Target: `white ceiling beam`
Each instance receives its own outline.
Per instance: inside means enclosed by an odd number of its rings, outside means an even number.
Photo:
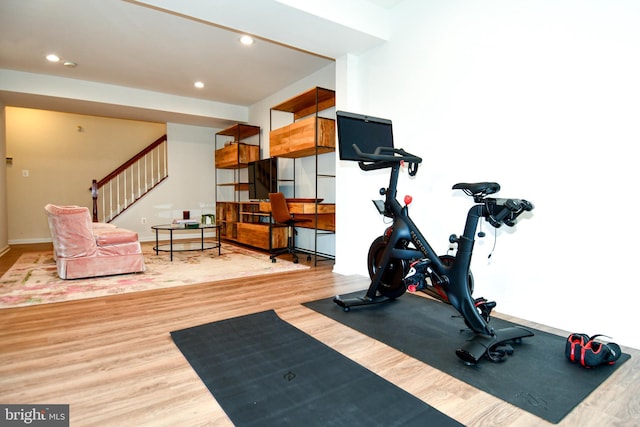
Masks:
[[[362,0],[324,0],[320,2],[292,0],[218,0],[214,2],[205,0],[195,0],[186,2],[181,0],[131,0],[131,2],[209,23],[262,38],[311,53],[330,58],[337,58],[349,53],[359,53],[382,43],[388,39],[389,26],[385,9]]]
[[[229,104],[150,91],[107,84],[60,77],[48,75],[36,74],[4,69],[0,71],[0,91],[12,92],[58,99],[65,99],[105,104],[110,105],[180,114],[204,118],[214,118],[221,121],[238,122],[246,122],[248,118],[248,107]]]
[[[389,15],[389,10],[375,5],[366,0],[324,0],[320,1],[298,0],[275,0],[275,1],[327,20],[359,32],[366,34],[383,41],[388,40],[390,30]]]

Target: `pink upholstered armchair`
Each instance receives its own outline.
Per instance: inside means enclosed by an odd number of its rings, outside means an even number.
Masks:
[[[63,279],[70,279],[140,272],[145,270],[144,259],[138,237],[136,232],[106,224],[93,224],[88,207],[68,206],[56,206],[48,203],[45,208],[52,237],[58,275]]]

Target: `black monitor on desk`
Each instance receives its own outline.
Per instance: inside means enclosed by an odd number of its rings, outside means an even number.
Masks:
[[[336,112],[337,119],[339,154],[341,160],[360,161],[368,161],[359,157],[353,148],[353,144],[356,144],[363,153],[373,153],[377,147],[383,147],[394,148],[393,137],[392,124],[391,120],[373,117],[360,114],[352,113],[341,111]]]

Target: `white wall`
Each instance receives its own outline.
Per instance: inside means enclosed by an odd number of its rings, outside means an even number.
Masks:
[[[412,216],[437,251],[446,251],[448,234],[461,232],[470,200],[451,191],[455,182],[496,181],[503,185],[499,196],[527,198],[537,209],[513,229],[499,229],[496,248],[490,260],[493,234],[478,242],[472,268],[476,279],[476,294],[498,301],[498,311],[572,331],[612,336],[617,342],[640,348],[640,338],[631,313],[636,311],[639,294],[635,266],[639,233],[633,223],[635,210],[634,187],[637,181],[635,146],[640,136],[640,78],[639,33],[640,3],[632,1],[537,1],[405,0],[394,9],[391,41],[358,57],[341,58],[338,62],[338,90],[346,90],[337,107],[393,119],[396,145],[424,157],[417,178],[401,177],[398,195],[413,194]],[[336,272],[365,274],[368,243],[386,227],[369,200],[377,197],[378,188],[387,185],[385,172],[364,173],[351,164],[340,162],[338,172],[338,206],[348,204],[351,212],[339,211]]]
[[[0,256],[9,250],[8,237],[8,216],[6,184],[7,181],[6,176],[6,135],[5,106],[0,103]]]
[[[166,127],[168,142],[168,178],[155,189],[114,220],[114,224],[137,231],[142,241],[150,241],[155,239],[151,225],[171,222],[175,218],[182,218],[182,210],[189,210],[193,218],[199,218],[204,213],[215,213],[214,198],[215,181],[214,166],[214,135],[219,129],[168,123]],[[94,140],[104,134],[115,135],[124,128],[131,134],[140,134],[136,122],[124,121],[114,125],[117,120],[88,116],[78,116],[82,121],[74,121],[75,115],[43,111],[37,113],[46,115],[50,138],[43,140],[40,144],[76,136],[75,123],[82,123],[87,130],[81,134]],[[3,160],[0,178],[0,253],[2,253],[2,244],[7,245],[8,239],[7,198],[7,193],[20,188],[13,186],[7,190],[4,158],[5,148],[3,128],[6,122],[3,118],[0,122],[0,151]],[[46,219],[42,215],[42,194],[37,191],[29,197],[36,199],[39,214],[38,221],[31,221],[31,234],[20,236],[24,241],[14,240],[19,243],[50,241],[50,235],[46,226]],[[82,200],[88,201],[85,205],[90,206],[90,198],[88,194],[79,198],[60,200],[82,205]],[[102,163],[113,168],[113,163],[102,157],[92,167],[102,167]],[[74,125],[71,134],[66,134],[60,129],[65,127],[65,119]],[[16,134],[14,143],[23,142],[26,136]],[[12,167],[20,172],[21,167],[17,162],[21,159],[15,159]],[[18,195],[14,194],[14,203],[25,203]],[[90,178],[96,176],[89,173],[89,178],[82,182],[90,182]],[[156,136],[145,138],[149,142]],[[142,225],[142,218],[146,218],[146,223]],[[185,231],[184,237],[191,236]],[[15,217],[25,217],[18,213]],[[134,147],[132,153],[139,151]],[[162,133],[166,126],[162,125]],[[96,128],[103,129],[100,133]]]
[[[116,225],[138,231],[141,241],[149,241],[156,238],[150,227],[155,224],[166,224],[177,218],[182,218],[182,210],[190,210],[192,218],[199,218],[204,213],[215,213],[214,196],[215,187],[214,160],[214,136],[217,129],[168,123],[167,127],[168,147],[168,178],[155,189],[113,221]],[[142,218],[146,218],[147,224],[141,225]],[[184,238],[189,237],[190,233],[184,232]]]
[[[7,225],[10,244],[32,243],[50,240],[51,235],[43,208],[46,204],[91,206],[91,195],[89,191],[91,180],[104,177],[120,164],[166,133],[166,125],[162,124],[25,108],[7,107],[5,111],[6,135],[6,154],[14,159],[6,168]]]

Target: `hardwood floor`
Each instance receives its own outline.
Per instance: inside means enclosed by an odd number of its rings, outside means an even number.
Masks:
[[[7,404],[70,404],[71,426],[221,426],[233,425],[170,339],[169,331],[274,308],[280,317],[464,424],[470,426],[540,426],[548,423],[304,307],[300,303],[366,288],[368,279],[358,276],[343,276],[332,273],[331,266],[325,264],[307,271],[234,280],[70,302],[0,310],[0,402]],[[624,348],[633,357],[558,425],[565,426],[639,425],[640,415],[640,350]],[[23,251],[43,249],[38,245],[17,245],[0,259],[0,274],[4,273]],[[508,318],[533,327],[564,335],[568,332]]]

